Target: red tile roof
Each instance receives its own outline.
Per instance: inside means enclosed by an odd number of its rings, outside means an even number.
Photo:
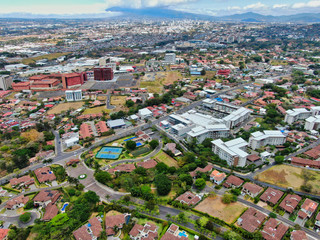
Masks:
[[[241,179],[233,175],[230,175],[226,180],[223,185],[228,188],[233,186],[238,187],[240,187],[243,183],[244,181]]]
[[[29,200],[29,198],[27,195],[26,197],[23,195],[16,197],[8,201],[7,200],[6,207],[7,209],[11,209],[12,208],[16,205],[23,204],[25,205]]]
[[[0,240],[2,240],[6,239],[7,236],[10,230],[8,229],[0,229]]]
[[[56,177],[49,167],[42,167],[44,168],[39,168],[34,171],[35,174],[39,182],[41,183],[45,182],[52,181],[56,180]]]
[[[81,227],[75,231],[74,230],[73,234],[76,239],[77,240],[92,240],[94,235],[94,237],[99,237],[101,233],[103,230],[101,224],[101,222],[95,217],[96,218],[91,218],[88,222],[88,224],[86,224]]]
[[[238,223],[241,227],[247,231],[252,233],[253,232],[259,228],[265,219],[266,217],[266,215],[260,212],[253,208],[249,208],[246,212],[242,214],[242,216],[238,219]]]
[[[43,202],[51,201],[51,203],[55,203],[61,195],[61,193],[57,190],[41,190],[35,197],[33,200],[36,202]]]
[[[114,168],[109,169],[108,171],[109,173],[122,172],[131,172],[135,170],[135,165],[133,164],[122,164],[120,165],[119,165]]]
[[[126,218],[127,214],[119,214],[121,215],[106,216],[105,219],[105,223],[107,236],[114,235],[115,233],[113,229],[116,225],[120,230],[126,222]]]
[[[49,203],[46,207],[45,209],[45,213],[42,219],[44,221],[48,221],[55,217],[58,213],[59,211],[58,207],[54,204],[53,203]]]
[[[137,163],[137,167],[142,167],[148,169],[154,168],[157,164],[157,162],[153,159],[151,159],[146,161],[140,162]]]
[[[196,205],[201,199],[200,197],[196,195],[189,191],[186,192],[175,199],[176,201],[180,201],[181,203],[186,204],[190,206],[191,205]]]
[[[210,172],[211,172],[213,168],[213,166],[210,162],[206,167],[203,168],[197,167],[194,171],[190,172],[190,175],[193,177],[195,177],[198,171],[199,172],[203,173]]]
[[[282,191],[273,189],[274,188],[269,187],[261,196],[260,198],[262,201],[271,203],[275,205],[280,199],[283,195],[284,193]]]
[[[17,185],[23,184],[24,186],[28,186],[34,183],[34,178],[33,178],[28,175],[24,175],[26,176],[23,176],[19,178],[14,178],[10,179],[10,184],[13,188],[14,187]]]
[[[282,238],[288,230],[290,228],[282,223],[279,224],[279,222],[273,218],[270,218],[266,223],[264,227],[262,232],[261,232],[263,237],[267,240],[281,240]]]
[[[215,170],[211,173],[210,177],[214,179],[215,181],[219,182],[223,180],[226,176],[226,174],[224,173],[220,173],[219,171]]]
[[[157,226],[153,224],[148,222],[144,226],[137,224],[134,225],[134,226],[129,233],[129,235],[138,239],[145,240],[153,240],[157,238],[158,236],[157,230],[158,228]]]
[[[297,206],[301,200],[301,197],[295,194],[294,195],[290,194],[288,194],[283,200],[280,204],[279,206],[286,211],[290,213],[292,213]]]
[[[254,194],[260,193],[258,192],[262,191],[263,188],[255,184],[247,182],[247,184],[246,182],[243,186],[243,189],[245,189],[251,193]]]
[[[291,234],[291,238],[289,239],[294,240],[308,240],[307,234],[304,231],[300,230],[294,230]]]

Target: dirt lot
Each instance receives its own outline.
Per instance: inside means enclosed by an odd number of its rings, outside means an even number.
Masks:
[[[316,194],[320,194],[320,172],[314,171],[315,170],[304,169],[292,166],[284,165],[279,165],[271,168],[257,175],[256,178],[257,180],[280,186],[285,188],[290,187],[296,190],[301,190],[300,188],[305,182],[304,175],[312,176],[313,180],[307,181],[308,183],[312,185],[312,192]]]
[[[143,88],[147,88],[149,92],[158,93],[162,92],[163,90],[163,85],[166,84],[173,83],[178,80],[183,78],[180,72],[176,71],[171,71],[169,72],[160,72],[147,74],[145,75],[140,83],[140,87]]]
[[[195,207],[196,210],[206,213],[214,217],[217,217],[225,221],[225,222],[230,223],[234,222],[242,213],[245,209],[246,207],[238,202],[229,204],[228,205],[224,204],[221,200],[221,197],[217,196],[213,197],[209,197],[207,198]]]
[[[164,79],[163,84],[167,84],[174,83],[174,82],[180,80],[178,79],[182,79],[182,76],[180,72],[176,71],[171,71],[173,72],[169,72],[166,74],[165,81]]]
[[[111,105],[116,106],[116,108],[112,110],[115,112],[117,112],[121,110],[123,111],[127,111],[128,109],[125,105],[127,96],[111,96]]]
[[[177,168],[179,167],[177,161],[165,153],[165,152],[162,151],[160,152],[154,157],[156,161],[161,162],[163,162],[170,167],[173,166]]]
[[[68,103],[61,103],[56,106],[55,106],[47,112],[49,113],[47,114],[60,114],[61,112],[73,109],[74,110],[78,109],[84,105],[84,102],[72,102]]]
[[[111,110],[107,109],[105,105],[103,106],[102,106],[91,108],[87,108],[83,113],[83,115],[90,114],[94,114],[103,113],[103,111],[107,113],[111,112],[109,111]]]

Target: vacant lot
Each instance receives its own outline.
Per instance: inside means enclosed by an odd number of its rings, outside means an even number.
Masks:
[[[90,114],[96,114],[105,112],[108,113],[111,111],[107,109],[105,105],[103,106],[102,106],[91,108],[87,108],[83,113],[83,115]]]
[[[209,79],[210,80],[215,77],[216,73],[215,71],[206,71],[206,73],[203,77],[202,75],[198,76],[191,76],[191,79],[192,81],[199,78]]]
[[[160,82],[156,81],[142,81],[140,84],[140,88],[144,88],[148,89],[148,92],[155,93],[161,93],[163,89],[163,85]]]
[[[177,161],[164,152],[162,151],[160,151],[155,157],[154,156],[155,160],[159,162],[163,162],[167,165],[171,167],[172,166],[173,166],[177,168],[179,167]]]
[[[177,71],[174,71],[166,73],[166,76],[163,82],[163,84],[170,84],[174,83],[174,82],[182,79],[183,78],[180,72]]]
[[[53,60],[66,55],[70,53],[51,53],[53,54],[49,54],[36,57],[24,59],[22,61],[23,64],[28,64],[26,65],[33,63],[37,62],[36,61],[44,59]]]
[[[74,110],[78,109],[84,105],[84,103],[82,102],[72,102],[68,103],[61,103],[54,107],[50,110],[49,109],[48,114],[59,114],[64,111],[70,110]]]
[[[127,96],[111,96],[111,100],[110,102],[112,106],[116,106],[117,107],[113,110],[116,112],[121,111],[119,110],[126,111],[129,109],[125,106]]]
[[[220,218],[221,219],[228,223],[231,223],[235,221],[242,213],[245,209],[246,207],[243,205],[237,202],[229,204],[225,204],[221,201],[221,197],[217,196],[213,197],[209,197],[207,198],[195,207],[196,210],[206,213],[214,217]]]
[[[257,175],[256,179],[260,181],[287,188],[290,187],[296,190],[301,190],[300,187],[305,184],[312,184],[312,193],[316,194],[320,194],[320,172],[314,171],[315,170],[304,169],[292,166],[284,165],[279,165],[271,168]]]

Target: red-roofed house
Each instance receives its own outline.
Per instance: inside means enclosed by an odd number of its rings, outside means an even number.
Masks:
[[[284,210],[289,213],[292,213],[295,209],[301,200],[301,197],[295,194],[288,194],[283,200],[280,204],[279,206]]]
[[[61,193],[57,190],[41,190],[35,197],[33,200],[35,204],[36,204],[43,207],[48,206],[48,204],[52,203],[53,204],[58,200],[61,195]]]
[[[7,200],[6,207],[7,209],[12,210],[19,208],[24,207],[27,202],[29,201],[29,197],[27,196],[22,195],[17,197],[16,197],[8,201]]]
[[[8,234],[10,230],[8,229],[0,229],[0,240],[7,240],[8,238],[7,239],[8,235]]]
[[[218,185],[220,185],[226,177],[226,174],[224,173],[220,173],[219,171],[215,170],[210,174],[210,180],[212,181]]]
[[[193,206],[196,205],[201,199],[202,198],[198,195],[191,193],[193,192],[188,191],[186,192],[175,199],[177,201],[178,201],[183,204],[190,205],[188,206],[193,205]]]
[[[253,208],[250,208],[240,216],[237,221],[238,225],[240,226],[247,231],[252,233],[258,229],[262,224],[266,217],[266,215]]]
[[[185,235],[179,236],[180,230],[179,232],[179,227],[177,225],[173,224],[172,223],[164,235],[161,239],[162,240],[188,240],[188,237],[184,236]]]
[[[97,131],[100,136],[104,133],[109,131],[109,128],[107,126],[105,121],[99,121],[95,126]]]
[[[129,220],[130,220],[131,214],[119,214],[121,215],[106,216],[105,218],[105,222],[106,232],[107,236],[111,236],[115,234],[114,227],[116,226],[119,228],[117,229],[122,229],[122,228],[124,224],[128,224]]]
[[[284,223],[279,223],[276,219],[272,218],[270,218],[266,223],[261,233],[262,233],[262,236],[267,240],[281,240],[287,231],[288,231],[289,227],[283,224]]]
[[[229,188],[236,188],[240,187],[243,183],[244,181],[241,179],[233,175],[230,175],[226,180],[223,185],[224,187]]]
[[[282,191],[273,189],[274,188],[269,187],[260,197],[260,201],[261,200],[265,202],[270,203],[273,205],[275,205],[280,199],[283,195],[284,193]]]
[[[291,232],[290,240],[309,240],[309,238],[308,238],[306,233],[304,231],[300,230],[295,230]]]
[[[247,182],[243,186],[242,193],[247,194],[251,197],[254,198],[263,190],[263,188],[255,184]]]
[[[138,162],[137,165],[137,167],[142,167],[146,169],[150,169],[156,167],[157,163],[154,159],[150,159],[142,162]]]
[[[122,164],[120,165],[119,165],[114,168],[109,169],[108,171],[109,173],[122,172],[129,172],[127,173],[134,171],[135,169],[135,165],[133,164]]]
[[[318,203],[313,201],[312,200],[307,198],[304,203],[303,203],[299,212],[298,213],[299,218],[303,219],[310,218],[316,210],[318,206]]]
[[[57,215],[59,211],[58,207],[54,204],[52,203],[50,203],[46,206],[44,215],[42,219],[44,221],[49,221]]]
[[[131,239],[136,240],[153,240],[158,238],[158,234],[157,232],[158,228],[157,226],[153,224],[148,222],[144,226],[137,224],[134,225],[134,226],[129,233]]]
[[[84,124],[81,124],[79,134],[80,132],[80,138],[84,139],[89,138],[94,136],[94,134],[92,130],[91,125],[86,123],[82,123]]]
[[[42,167],[44,168],[39,168],[34,171],[35,174],[37,178],[40,183],[49,182],[56,180],[56,177],[49,167]]]
[[[84,225],[78,229],[73,232],[73,234],[76,240],[93,240],[98,238],[103,230],[102,226],[101,225],[101,221],[96,217],[94,217],[89,220],[87,224]]]
[[[34,178],[30,177],[29,175],[24,175],[26,176],[23,176],[19,178],[14,178],[10,179],[10,185],[15,188],[18,187],[27,187],[33,184],[34,184]]]
[[[192,178],[196,177],[197,173],[199,172],[204,173],[208,173],[212,171],[213,167],[214,166],[210,163],[209,162],[207,166],[203,168],[197,167],[194,171],[190,172],[191,177],[194,177]]]

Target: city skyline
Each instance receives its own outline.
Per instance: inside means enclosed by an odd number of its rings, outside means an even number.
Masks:
[[[16,0],[1,3],[0,14],[5,15],[9,15],[13,13],[23,13],[39,15],[48,15],[52,14],[59,15],[85,15],[107,17],[113,17],[121,14],[115,12],[107,11],[108,8],[115,7],[119,7],[136,8],[141,9],[151,7],[159,7],[193,13],[215,16],[220,16],[236,14],[248,12],[253,12],[265,15],[273,15],[277,16],[282,15],[288,15],[302,13],[320,13],[320,0],[303,1],[301,0],[284,0],[280,1],[272,0],[267,1],[263,0],[248,0],[244,1],[230,0],[226,1],[218,0],[133,0],[128,3],[128,1],[120,0],[111,1],[109,0],[68,0],[46,1],[32,0],[28,1]]]

